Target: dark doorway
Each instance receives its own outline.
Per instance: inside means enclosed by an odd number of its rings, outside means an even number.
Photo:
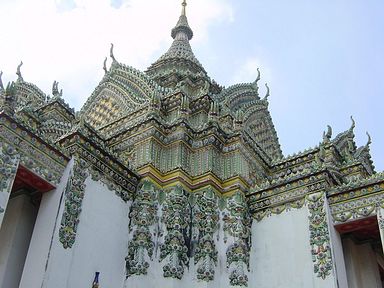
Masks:
[[[338,225],[336,227],[342,238],[344,256],[349,288],[364,288],[368,287],[373,288],[380,288],[384,287],[383,283],[384,275],[384,261],[383,252],[378,223],[376,216],[368,217],[367,218]]]
[[[0,287],[18,287],[22,276],[25,261],[27,256],[30,243],[41,200],[42,194],[53,189],[53,186],[40,178],[26,168],[19,166],[6,209],[5,209],[3,222],[0,231]]]

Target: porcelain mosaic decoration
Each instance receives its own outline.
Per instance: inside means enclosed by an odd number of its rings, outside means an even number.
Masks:
[[[332,261],[330,239],[330,235],[326,215],[324,197],[325,197],[324,193],[319,193],[315,194],[312,194],[307,197],[309,213],[310,213],[309,218],[310,243],[312,248],[312,253],[314,265],[314,271],[320,278],[325,279],[331,273],[332,269]]]
[[[182,281],[191,273],[194,280],[210,285],[224,275],[227,285],[252,287],[252,226],[294,210],[308,211],[308,255],[313,261],[313,277],[319,281],[327,281],[333,274],[335,260],[332,255],[330,228],[377,215],[382,230],[384,221],[378,211],[384,207],[384,173],[376,173],[370,154],[371,136],[364,146],[358,147],[354,138],[355,120],[351,118],[352,126],[334,137],[330,125],[319,138],[319,145],[290,156],[283,156],[269,110],[270,88],[262,83],[260,70],[253,82],[224,87],[213,81],[195,56],[190,45],[193,34],[186,15],[186,1],[182,2],[182,12],[176,25],[171,31],[173,42],[169,50],[143,72],[119,62],[113,44],[110,49],[111,66],[104,62],[104,76],[80,111],[76,113],[65,101],[58,82],[54,80],[51,95],[47,95],[35,85],[25,81],[21,71],[23,62],[17,68],[17,79],[5,87],[0,79],[0,214],[4,214],[13,180],[19,169],[24,169],[46,182],[50,190],[57,187],[68,164],[73,163],[63,196],[63,204],[58,222],[58,242],[66,253],[74,251],[78,228],[82,221],[82,212],[87,180],[97,181],[126,206],[127,231],[120,232],[127,236],[126,250],[121,257],[128,287],[131,280],[148,278],[158,266],[163,280]],[[99,287],[98,275],[92,286]]]
[[[80,159],[76,159],[73,169],[72,174],[69,179],[64,193],[65,197],[65,203],[63,215],[59,232],[60,240],[62,243],[64,248],[71,248],[74,244],[81,211],[81,207],[82,201],[84,197],[85,185],[85,181],[89,174],[87,170],[88,166],[86,162]]]

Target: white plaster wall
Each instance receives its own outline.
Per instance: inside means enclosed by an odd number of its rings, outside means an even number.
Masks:
[[[96,271],[100,272],[100,287],[122,287],[125,277],[125,257],[127,256],[128,234],[128,226],[129,222],[128,213],[130,204],[126,203],[113,192],[104,185],[99,182],[95,182],[88,178],[86,182],[86,190],[82,208],[82,212],[72,260],[68,282],[68,287],[90,287]]]
[[[64,198],[60,198],[68,178],[68,170],[56,192],[50,201],[56,204],[39,212],[39,230],[35,229],[34,237],[36,242],[40,239],[46,242],[39,244],[34,242],[34,251],[30,251],[29,269],[23,277],[23,288],[47,288],[90,287],[96,271],[100,272],[100,287],[126,288],[159,287],[168,287],[201,288],[205,287],[220,288],[230,287],[226,265],[226,252],[231,240],[224,244],[221,222],[221,229],[217,236],[218,261],[214,281],[208,282],[198,281],[196,275],[196,268],[192,258],[182,280],[164,278],[162,268],[166,261],[158,262],[159,246],[155,251],[156,257],[150,263],[150,267],[146,276],[133,276],[125,280],[125,258],[128,248],[128,215],[130,203],[125,203],[102,183],[93,181],[89,176],[85,182],[86,186],[75,244],[71,249],[64,249],[59,240],[58,234],[64,206]],[[308,212],[306,206],[302,209],[285,212],[280,215],[274,215],[259,222],[254,222],[252,228],[251,271],[248,275],[249,279],[249,287],[268,288],[290,287],[299,288],[332,288],[336,282],[332,274],[324,280],[314,274],[309,242],[308,219]],[[34,259],[38,259],[36,269],[33,264]],[[43,255],[39,257],[38,252],[42,251]],[[55,213],[59,210],[57,220]],[[33,276],[40,278],[34,281]]]
[[[304,206],[302,209],[294,210],[265,218],[260,222],[253,221],[252,230],[252,244],[250,264],[251,270],[249,282],[251,287],[264,288],[328,288],[335,287],[334,275],[330,275],[324,280],[316,276],[313,270],[313,266],[309,235],[308,209]]]
[[[49,257],[55,231],[57,232],[57,221],[60,226],[60,218],[58,217],[58,213],[60,205],[63,202],[62,195],[68,179],[70,170],[74,163],[71,161],[66,168],[59,184],[55,190],[45,193],[42,198],[41,201],[29,248],[20,285],[19,288],[41,288],[46,275],[47,264]]]
[[[23,194],[9,200],[0,235],[0,287],[7,288],[19,287],[19,284],[22,273],[35,221],[37,212],[37,208],[30,202],[30,197]]]
[[[42,287],[51,288],[91,287],[95,272],[100,272],[100,286],[117,288],[122,287],[125,279],[125,257],[127,254],[128,232],[128,220],[129,204],[123,201],[103,184],[93,181],[89,176],[85,182],[86,186],[82,206],[75,243],[72,248],[64,249],[59,239],[58,232],[63,211],[62,206],[58,218],[57,227],[54,235],[45,278]]]

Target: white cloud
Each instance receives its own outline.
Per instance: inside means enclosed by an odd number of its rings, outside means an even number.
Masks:
[[[15,79],[14,73],[19,62],[23,60],[22,72],[25,80],[36,84],[48,93],[54,79],[59,81],[64,91],[65,98],[78,109],[90,94],[102,77],[102,62],[109,53],[109,46],[111,42],[115,44],[115,55],[118,60],[129,65],[142,69],[150,65],[154,54],[159,54],[165,51],[171,43],[170,30],[175,25],[181,10],[181,0],[125,0],[118,10],[111,5],[111,0],[15,0],[0,4],[0,67],[4,72],[4,78],[9,81]],[[190,24],[196,35],[193,41],[197,43],[205,40],[210,24],[216,21],[229,21],[233,20],[231,8],[227,1],[219,0],[196,0],[188,4],[188,16]]]

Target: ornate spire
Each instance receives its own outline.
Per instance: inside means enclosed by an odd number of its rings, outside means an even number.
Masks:
[[[188,21],[186,15],[186,0],[184,0],[182,4],[182,11],[178,21],[176,25],[172,30],[171,34],[172,38],[176,39],[176,37],[181,32],[185,35],[180,35],[180,37],[185,36],[183,37],[187,36],[188,40],[191,40],[193,36],[193,32],[189,26]]]
[[[168,71],[176,70],[178,74],[182,75],[203,73],[206,77],[206,72],[195,56],[191,48],[189,41],[193,36],[193,31],[189,26],[186,14],[186,1],[183,0],[181,14],[176,25],[171,31],[171,35],[174,40],[169,50],[147,69],[147,73],[154,78],[163,77],[163,72],[167,70]]]

